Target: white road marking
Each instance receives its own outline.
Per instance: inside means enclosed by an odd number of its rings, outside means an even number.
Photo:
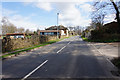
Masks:
[[[70,44],[72,42],[67,43]]]
[[[63,47],[59,50],[56,52],[58,53],[63,50],[66,46]]]
[[[25,80],[27,78],[36,71],[40,68],[46,63],[49,61],[47,60],[46,60],[36,68],[31,72],[28,74],[22,79],[20,80]]]
[[[58,53],[63,50],[66,46],[63,47],[59,50],[56,52]],[[67,45],[71,43],[70,41]]]
[[[116,67],[109,59],[104,56],[104,54],[95,47],[94,44],[90,44],[101,54],[102,54],[105,59],[114,67]]]

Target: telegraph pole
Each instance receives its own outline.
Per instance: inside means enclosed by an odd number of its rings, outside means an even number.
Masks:
[[[59,13],[57,13],[57,40],[59,38],[58,29],[59,23],[58,19],[59,17]]]

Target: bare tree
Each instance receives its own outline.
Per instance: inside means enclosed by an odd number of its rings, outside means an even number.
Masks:
[[[110,14],[110,10],[114,10],[114,11],[111,11],[112,13],[111,14],[113,14],[113,12],[115,12],[116,15],[116,18],[115,19],[117,19],[117,22],[119,24],[119,31],[118,31],[120,33],[120,11],[119,11],[119,8],[120,8],[120,1],[119,2],[116,2],[114,0],[110,0],[108,2],[103,2],[104,1],[98,0],[97,2],[94,2],[94,4],[93,5],[95,9],[94,10],[92,14],[93,16],[92,16],[92,21],[97,23],[99,22],[99,24],[103,24],[103,20],[104,20],[104,18],[107,14]],[[109,9],[108,9],[109,8]],[[109,10],[109,11],[108,10]],[[109,13],[108,13],[109,12]],[[94,13],[94,14],[93,14]]]
[[[24,33],[25,32],[24,28],[21,27],[17,29],[17,32],[20,33]]]
[[[17,30],[16,26],[11,23],[6,17],[3,17],[1,23],[2,21],[2,34],[5,35],[7,33],[15,33]]]
[[[101,13],[97,14],[96,14],[92,16],[92,24],[93,22],[96,26],[97,27],[99,28],[103,26],[104,22],[104,19],[106,14],[104,13],[99,14]]]
[[[110,0],[116,12],[116,18],[119,25],[120,27],[120,10],[119,12],[120,5],[120,1],[117,3],[119,4],[118,7],[116,3],[115,5],[115,2],[112,0]]]
[[[28,29],[26,29],[25,32],[27,34],[31,33],[33,32]]]
[[[71,26],[67,28],[71,31],[75,28],[73,27],[71,27]]]
[[[74,30],[79,36],[81,33],[81,27],[80,26],[76,26]]]
[[[11,23],[8,27],[8,33],[15,33],[17,30],[17,28],[12,24]]]

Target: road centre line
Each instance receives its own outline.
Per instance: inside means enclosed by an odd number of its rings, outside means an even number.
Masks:
[[[66,46],[63,47],[59,50],[56,52],[58,53],[63,50]],[[70,44],[72,42],[67,43]]]
[[[20,80],[25,80],[27,78],[40,68],[46,63],[49,61],[47,60],[45,60],[45,61],[32,71],[23,78]]]
[[[70,44],[72,42],[67,43]]]
[[[66,46],[63,47],[59,50],[56,52],[58,53],[63,50]]]

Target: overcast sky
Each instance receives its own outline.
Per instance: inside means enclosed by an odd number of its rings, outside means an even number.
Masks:
[[[91,4],[92,0],[79,0],[79,3],[78,0],[75,1],[71,0],[67,2],[68,1],[62,0],[63,1],[59,0],[56,1],[54,0],[49,1],[45,0],[44,1],[38,0],[23,0],[11,1],[7,0],[3,2],[0,5],[2,5],[2,15],[0,15],[0,17],[2,16],[6,16],[9,20],[12,23],[18,27],[22,27],[26,29],[35,30],[38,28],[40,29],[44,29],[53,25],[57,25],[57,13],[59,13],[59,24],[66,26],[80,26],[85,27],[89,25],[91,21],[90,16],[92,9],[93,11],[93,6]],[[105,18],[106,22],[109,22],[114,20],[114,14],[110,14]]]

